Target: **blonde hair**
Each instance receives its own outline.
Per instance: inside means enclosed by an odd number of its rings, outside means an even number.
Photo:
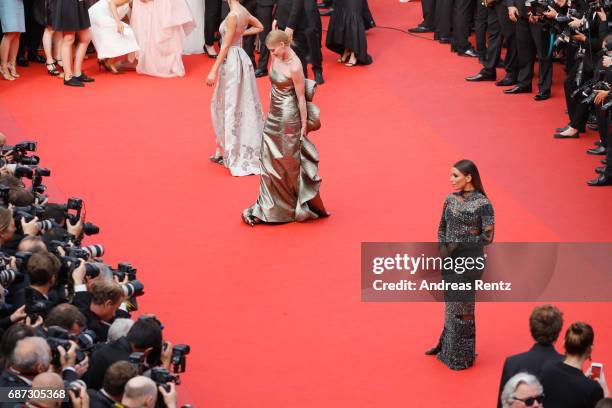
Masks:
[[[282,42],[286,45],[292,45],[292,42],[289,37],[284,31],[280,30],[276,29],[278,30],[272,30],[267,36],[265,42],[266,46],[278,45]]]

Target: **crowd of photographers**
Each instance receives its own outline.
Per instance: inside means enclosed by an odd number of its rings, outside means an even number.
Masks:
[[[415,33],[434,32],[434,38],[441,43],[450,43],[452,50],[463,56],[478,57],[483,67],[477,74],[466,78],[469,82],[494,81],[497,86],[509,86],[503,93],[508,94],[531,93],[535,62],[538,61],[538,91],[534,98],[537,102],[550,99],[553,74],[553,60],[564,61],[563,69],[566,73],[564,88],[568,125],[556,129],[554,137],[559,139],[578,138],[588,127],[599,132],[599,141],[586,153],[597,156],[603,156],[602,165],[595,168],[597,177],[587,182],[589,186],[612,186],[612,149],[608,149],[612,119],[612,97],[610,93],[612,86],[612,26],[608,23],[612,17],[612,0],[481,0],[439,0],[422,0],[423,22],[409,31]],[[476,36],[476,50],[467,40],[473,23]],[[500,67],[504,68],[505,76],[497,82],[496,69]],[[502,60],[502,48],[506,51]]]
[[[74,408],[103,407],[149,408],[177,406],[176,384],[180,383],[178,373],[184,372],[189,346],[184,344],[172,345],[163,337],[163,325],[154,315],[144,315],[132,320],[131,313],[137,310],[136,298],[144,293],[144,286],[136,277],[136,269],[128,263],[121,263],[115,268],[103,262],[104,248],[100,245],[82,246],[83,237],[99,233],[97,225],[85,221],[84,205],[81,199],[71,198],[65,203],[51,203],[45,192],[44,178],[50,176],[50,170],[39,166],[35,142],[24,142],[11,146],[5,145],[4,136],[0,135],[0,331],[0,362],[2,366],[0,377],[0,389],[30,389],[31,393],[0,395],[0,407],[26,406],[42,408],[54,408],[71,404]]]

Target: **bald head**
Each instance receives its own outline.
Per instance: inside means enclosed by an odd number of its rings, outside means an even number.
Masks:
[[[126,385],[122,401],[122,405],[128,408],[142,407],[151,408],[155,407],[157,396],[157,388],[154,381],[147,377],[142,376],[138,376],[129,380]]]
[[[46,341],[40,337],[27,337],[18,341],[12,355],[12,367],[21,373],[28,375],[34,375],[48,370],[51,358],[51,351]]]
[[[64,388],[64,383],[61,376],[52,372],[45,372],[37,375],[33,380],[32,385],[32,389],[45,389],[43,390],[55,389],[59,390]],[[46,408],[55,408],[61,406],[61,399],[51,399],[43,398],[41,399],[33,398],[28,401],[39,407]],[[41,394],[35,393],[31,395],[36,396]],[[48,395],[48,393],[44,393],[44,395]]]

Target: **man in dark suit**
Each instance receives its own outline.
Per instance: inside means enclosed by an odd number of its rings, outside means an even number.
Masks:
[[[293,41],[292,47],[302,64],[305,77],[307,77],[307,66],[308,44],[306,35],[307,21],[305,14],[305,5],[304,0],[278,0],[278,4],[276,13],[276,17],[273,24],[273,29],[277,28],[284,31]]]
[[[306,36],[308,47],[308,54],[315,80],[319,84],[323,84],[324,82],[322,71],[322,54],[321,50],[322,28],[321,18],[317,7],[316,0],[304,0],[305,8],[305,16],[307,21]]]
[[[529,351],[511,356],[506,359],[503,367],[497,401],[497,407],[502,408],[501,398],[501,394],[505,385],[509,379],[519,372],[526,372],[538,376],[544,364],[549,361],[561,361],[564,357],[555,350],[554,344],[558,337],[563,325],[563,319],[562,314],[557,307],[549,305],[535,307],[530,318],[530,329],[532,337],[536,342]]]
[[[88,392],[90,399],[90,408],[114,408],[116,404],[121,403],[126,383],[132,378],[138,375],[138,371],[134,365],[126,361],[118,361],[111,365],[105,372],[101,390],[89,389]]]
[[[255,73],[255,77],[262,77],[267,75],[268,73],[269,51],[265,45],[265,40],[272,28],[272,24],[274,19],[274,7],[276,4],[277,0],[257,0],[256,11],[256,17],[261,22],[265,29],[259,34],[259,38],[261,46],[258,64]],[[254,36],[253,41],[254,43]]]

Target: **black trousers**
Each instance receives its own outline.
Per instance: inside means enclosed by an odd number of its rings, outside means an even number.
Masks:
[[[479,54],[484,57],[486,55],[487,43],[488,11],[489,7],[484,6],[482,1],[477,0],[476,8],[475,25],[476,49]]]
[[[550,35],[549,31],[539,24],[530,24],[527,19],[521,14],[516,25],[516,39],[518,54],[518,64],[519,68],[518,77],[518,86],[531,88],[534,74],[534,67],[536,55],[539,61],[539,68],[538,87],[540,92],[550,92],[552,81],[552,59],[549,51],[550,45]]]
[[[257,36],[253,35],[243,37],[243,48],[251,60],[251,61],[255,69],[256,65],[254,54],[255,42],[256,37]],[[256,15],[257,5],[256,0],[245,0],[241,2],[248,11],[251,15]],[[224,1],[222,9],[222,18],[225,18],[229,12],[229,5]]]
[[[274,6],[263,6],[257,5],[256,10],[256,15],[258,19],[264,27],[264,31],[259,34],[259,38],[261,43],[261,47],[260,52],[257,68],[267,70],[269,59],[269,51],[265,45],[265,40],[267,36],[271,30],[274,17]]]
[[[518,55],[515,32],[516,28],[515,23],[509,19],[507,8],[502,1],[496,1],[493,6],[487,8],[488,42],[487,52],[484,66],[480,73],[487,75],[495,75],[497,66],[501,57],[502,45],[506,46],[506,54],[504,62],[504,66],[506,73],[506,77],[516,80],[518,75]]]
[[[204,34],[205,38],[205,44],[210,46],[214,44],[215,37],[215,33],[218,32],[219,26],[221,22],[221,0],[205,0],[205,30]]]
[[[452,48],[456,51],[461,53],[469,49],[473,48],[468,39],[470,32],[470,28],[473,15],[473,8],[476,0],[454,0],[453,3],[452,13],[453,17],[452,28]]]
[[[600,137],[601,145],[607,149],[608,149],[608,121],[609,117],[607,112],[602,110],[600,105],[596,105],[596,115],[597,119],[598,131]]]
[[[44,27],[37,23],[34,17],[34,0],[24,0],[25,21],[26,25],[26,32],[21,34],[18,53],[18,57],[25,57],[27,49],[28,58],[32,58],[37,55],[38,49],[41,43],[44,30]]]
[[[453,0],[436,0],[435,13],[435,22],[436,32],[440,38],[448,39],[452,39],[453,9]]]
[[[605,175],[608,177],[612,177],[612,147],[609,142],[611,137],[612,127],[612,112],[609,111],[606,116],[606,141],[607,145],[606,156],[607,164],[605,167]]]
[[[307,79],[307,68],[308,46],[308,42],[307,37],[304,30],[295,30],[293,34],[293,43],[292,48],[298,57],[302,65],[304,74]],[[287,27],[279,26],[278,27],[279,30],[283,30]]]
[[[305,0],[305,10],[307,22],[307,27],[305,31],[306,38],[308,49],[309,60],[312,66],[313,71],[322,72],[322,60],[323,58],[321,50],[322,26],[320,14],[317,7],[316,0]]]
[[[419,25],[426,27],[430,29],[435,30],[436,26],[436,0],[421,0],[421,4],[423,17],[423,22]]]
[[[572,97],[572,94],[578,87],[576,83],[576,76],[581,64],[575,63],[564,82],[564,88],[567,110],[570,121],[570,126],[577,129],[581,132],[585,132],[585,128],[589,113],[590,106],[580,102],[586,97],[581,94]],[[592,78],[594,74],[592,68],[589,64],[584,64],[583,69],[582,83]]]

